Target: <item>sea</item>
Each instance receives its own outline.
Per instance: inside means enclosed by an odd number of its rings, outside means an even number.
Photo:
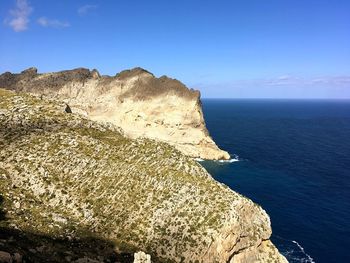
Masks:
[[[226,162],[202,161],[201,164],[211,173],[214,178],[259,204],[266,210],[271,219],[273,232],[271,239],[280,251],[291,262],[316,263],[350,263],[350,100],[297,100],[275,99],[203,99],[202,104],[207,127],[217,145],[231,154],[232,159]]]

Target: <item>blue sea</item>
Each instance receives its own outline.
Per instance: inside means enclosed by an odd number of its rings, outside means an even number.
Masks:
[[[223,163],[206,161],[202,163],[215,179],[226,184],[232,189],[248,197],[263,207],[271,217],[273,234],[271,239],[290,262],[345,263],[350,262],[350,100],[304,100],[204,99],[203,108],[207,127],[212,137],[222,149],[226,149],[237,162]]]

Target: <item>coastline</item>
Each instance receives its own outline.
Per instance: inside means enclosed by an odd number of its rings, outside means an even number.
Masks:
[[[115,126],[98,123],[84,118],[80,115],[65,112],[66,105],[62,102],[42,99],[28,95],[2,91],[1,110],[2,126],[0,130],[4,139],[1,143],[7,146],[1,152],[2,167],[7,167],[2,173],[1,193],[5,193],[4,208],[11,221],[3,221],[21,230],[53,235],[84,238],[84,228],[115,244],[119,253],[143,251],[150,254],[153,259],[178,261],[182,258],[187,262],[196,259],[200,262],[244,262],[251,258],[259,258],[264,261],[272,257],[281,262],[287,262],[268,239],[271,234],[270,221],[268,216],[262,208],[225,186],[217,182],[196,162],[169,145],[147,139],[135,140],[124,137]],[[17,215],[22,213],[28,214],[29,221]],[[12,206],[15,199],[19,205]],[[258,249],[263,242],[263,250]],[[16,188],[10,188],[15,182]],[[58,180],[57,175],[63,176]]]

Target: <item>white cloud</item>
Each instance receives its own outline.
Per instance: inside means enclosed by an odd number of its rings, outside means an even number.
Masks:
[[[299,77],[287,75],[283,76],[281,76],[276,78],[255,80],[257,81],[255,82],[260,85],[277,86],[301,86],[305,87],[310,86],[345,86],[350,87],[350,76],[345,75],[341,76],[321,76],[312,78],[304,77]]]
[[[191,85],[192,87],[199,88],[204,98],[226,98],[230,97],[241,98],[350,98],[350,75],[330,75],[308,76],[300,76],[286,75],[284,76],[280,76],[268,78],[244,79],[235,79],[218,82],[212,81],[201,83],[195,83]]]
[[[278,76],[278,80],[288,80],[292,79],[292,76],[288,75],[283,75],[279,77]]]
[[[24,31],[28,29],[29,17],[33,9],[27,1],[28,0],[16,0],[16,8],[9,11],[12,18],[5,21],[6,25],[7,24],[16,32]]]
[[[97,8],[99,6],[95,5],[86,5],[79,7],[77,11],[80,16],[82,16],[86,15],[91,11]]]
[[[263,83],[264,81],[266,85],[275,86],[292,85],[300,81],[300,79],[296,77],[289,75],[283,75],[276,78],[268,79],[263,80]]]
[[[314,78],[316,79],[312,79],[311,82],[313,84],[319,84],[328,83],[328,79],[324,78]]]
[[[40,17],[37,21],[39,25],[40,25],[44,27],[63,28],[71,26],[70,25],[68,22],[62,21],[55,19],[49,19],[45,17]]]
[[[335,77],[332,79],[333,83],[343,84],[348,85],[350,85],[350,76],[339,76]]]

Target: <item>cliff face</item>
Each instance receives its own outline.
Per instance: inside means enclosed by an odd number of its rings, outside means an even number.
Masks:
[[[122,128],[125,134],[131,138],[144,137],[169,143],[188,156],[206,159],[229,159],[230,157],[228,153],[219,149],[208,133],[205,124],[200,99],[199,91],[190,90],[179,81],[164,76],[159,78],[140,68],[124,71],[113,77],[102,76],[95,70],[90,70],[82,68],[54,73],[38,74],[36,68],[31,68],[19,74],[5,73],[0,76],[0,87],[7,88],[18,91],[22,91],[49,96],[63,100],[69,104],[73,111],[84,114],[93,120],[112,123]]]
[[[251,201],[214,180],[200,165],[168,144],[146,138],[134,139],[124,136],[118,128],[111,124],[102,124],[76,114],[68,113],[65,103],[33,96],[20,94],[0,89],[0,196],[3,200],[4,220],[0,220],[0,229],[14,229],[22,233],[30,233],[37,236],[51,237],[56,240],[64,240],[59,244],[73,240],[81,241],[94,238],[113,244],[114,251],[131,253],[141,250],[150,254],[154,262],[287,262],[269,240],[271,233],[270,221],[265,211]],[[39,261],[40,251],[51,251],[46,242],[28,252],[23,248],[21,253]],[[76,255],[71,251],[59,253],[51,252],[48,260],[61,262],[68,252],[72,261]],[[12,249],[11,253],[16,253],[15,248],[10,243],[0,243],[0,250]],[[101,255],[90,255],[92,262],[99,262],[105,260]],[[100,242],[90,250],[102,247]]]

